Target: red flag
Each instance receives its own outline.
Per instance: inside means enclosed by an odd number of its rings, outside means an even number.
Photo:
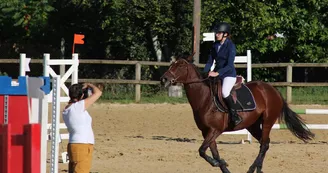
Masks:
[[[83,40],[85,36],[81,34],[74,34],[74,44],[84,44],[84,40]]]
[[[76,53],[75,52],[74,48],[75,50],[75,44],[84,44],[84,40],[83,40],[85,36],[82,34],[74,34],[74,40],[72,49],[72,53]]]

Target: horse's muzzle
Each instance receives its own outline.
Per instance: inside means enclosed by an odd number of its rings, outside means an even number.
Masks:
[[[171,81],[169,80],[164,76],[160,78],[161,85],[164,85],[165,88],[169,86],[171,83]]]

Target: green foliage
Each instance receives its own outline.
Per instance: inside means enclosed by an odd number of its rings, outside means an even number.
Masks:
[[[231,23],[233,28],[233,39],[237,46],[238,54],[245,53],[247,49],[251,49],[255,58],[252,62],[275,62],[279,61],[288,62],[327,62],[327,49],[328,33],[326,15],[327,17],[328,1],[326,0],[299,1],[293,0],[281,1],[257,1],[253,0],[249,1],[232,0],[225,4],[219,3],[214,0],[209,0],[203,2],[202,31],[204,32],[208,30],[212,23],[219,21],[226,21]],[[285,38],[277,38],[273,40],[267,40],[267,36],[275,34],[276,32],[284,34]]]
[[[141,99],[140,103],[174,103],[172,104],[179,103],[189,103],[184,92],[182,98],[174,97],[169,97],[168,94],[168,90],[161,86],[157,85],[142,85],[141,90]],[[120,103],[135,103],[135,90],[134,85],[130,84],[128,85],[112,84],[110,85],[106,85],[101,98],[101,101],[105,102]]]
[[[132,85],[127,85],[113,84],[111,85],[105,85],[105,87],[103,91],[102,100],[109,100],[114,102],[117,101],[128,103],[129,102],[133,102],[134,100],[134,86]]]
[[[0,3],[0,8],[2,13],[1,17],[2,21],[7,20],[12,22],[14,28],[18,26],[24,28],[27,36],[30,36],[31,32],[32,31],[37,32],[41,30],[47,22],[49,12],[53,11],[55,9],[47,3],[48,2],[43,0],[41,1],[36,1],[8,0],[1,0]]]
[[[327,87],[293,87],[292,92],[292,104],[317,104],[328,105],[328,91]],[[174,104],[183,103],[188,103],[185,93],[183,89],[183,98],[171,97],[168,96],[168,90],[162,87],[158,86],[152,86],[142,85],[141,103],[170,103]],[[104,91],[100,101],[106,102],[117,103],[135,103],[134,89],[133,85],[119,85],[108,85]],[[281,92],[282,96],[286,99],[286,87],[277,87],[278,91]]]
[[[0,76],[7,76],[9,75],[5,72],[1,72],[0,70]]]
[[[292,104],[316,104],[327,105],[328,103],[328,91],[327,87],[293,87],[292,90]],[[277,87],[277,88],[281,93],[284,98],[286,98],[286,88],[284,87]]]
[[[103,50],[97,56],[125,59],[148,60],[157,60],[154,51],[153,38],[157,38],[162,49],[167,50],[164,54],[166,61],[170,61],[169,57],[173,54],[191,50],[192,36],[192,15],[193,5],[192,1],[161,0],[157,1],[133,0],[119,0],[111,1],[101,0],[97,1],[87,0],[62,1],[28,0],[0,0],[0,7],[2,14],[0,15],[1,29],[4,33],[22,28],[20,36],[39,37],[41,33],[51,38],[58,43],[58,38],[71,39],[72,34],[76,32],[85,33],[89,48],[80,50],[83,55],[89,56],[93,54],[91,49],[98,47]],[[238,54],[244,54],[248,48],[253,51],[254,62],[274,62],[278,61],[291,62],[326,62],[328,35],[327,22],[328,0],[295,1],[297,0],[277,1],[233,0],[223,3],[216,0],[202,1],[201,32],[208,32],[212,25],[220,21],[227,21],[231,23],[233,28],[233,39],[237,46]],[[279,38],[269,41],[266,37],[277,32],[284,34],[285,38]]]
[[[18,57],[19,53],[24,52],[31,57],[41,57],[44,52],[50,53],[52,57],[60,57],[61,40],[65,40],[65,57],[71,57],[73,36],[74,33],[81,33],[85,35],[85,44],[76,46],[75,51],[80,54],[81,58],[93,58],[153,61],[157,61],[155,41],[159,42],[159,47],[163,54],[162,61],[170,61],[171,56],[185,51],[192,52],[193,1],[181,0],[117,0],[113,1],[101,0],[61,0],[0,0],[0,54],[4,57]],[[201,33],[210,31],[213,25],[220,21],[226,21],[232,24],[232,38],[237,47],[237,55],[244,55],[249,48],[252,52],[252,63],[281,62],[327,62],[328,32],[327,26],[328,0],[297,1],[293,0],[269,0],[265,1],[249,0],[230,0],[225,3],[215,0],[203,0],[201,14]],[[101,76],[105,78],[118,77],[124,79],[134,75],[134,67],[109,66],[98,68],[91,65],[81,69],[81,73],[89,78]],[[255,79],[267,81],[278,81],[284,76],[283,72],[270,69],[255,69],[253,74]],[[158,80],[163,69],[149,66],[143,68],[142,79]],[[271,40],[266,38],[276,33],[283,33],[285,37]]]

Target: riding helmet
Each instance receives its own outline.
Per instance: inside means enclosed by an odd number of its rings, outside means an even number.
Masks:
[[[216,33],[221,32],[228,33],[230,36],[231,32],[231,28],[229,24],[225,22],[221,22],[219,23],[215,26],[213,31]]]

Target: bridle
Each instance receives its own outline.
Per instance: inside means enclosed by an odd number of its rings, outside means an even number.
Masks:
[[[171,65],[167,72],[165,72],[163,76],[167,73],[168,73],[174,78],[169,82],[174,83],[178,83],[189,84],[196,83],[200,83],[204,81],[209,79],[209,77],[205,78],[205,79],[186,81],[181,81],[177,80],[181,77],[179,76],[176,77],[176,75],[172,73],[170,69],[171,69],[172,66]],[[190,63],[187,60],[183,59],[181,59],[187,63],[187,77],[189,73],[189,67]]]

